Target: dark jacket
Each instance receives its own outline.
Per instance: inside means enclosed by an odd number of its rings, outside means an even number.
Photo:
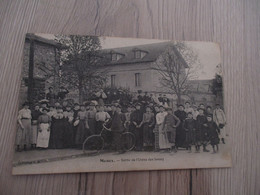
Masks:
[[[124,129],[122,120],[122,116],[117,112],[114,112],[112,116],[111,123],[111,131],[113,131],[122,132]]]

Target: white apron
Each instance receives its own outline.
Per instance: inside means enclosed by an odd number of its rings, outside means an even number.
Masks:
[[[49,124],[47,123],[41,123],[40,126],[41,133],[40,131],[38,132],[37,143],[37,147],[46,148],[47,148],[49,144],[50,132],[49,130],[48,132],[49,126]]]

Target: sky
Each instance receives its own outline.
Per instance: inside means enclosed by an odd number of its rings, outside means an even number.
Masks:
[[[211,42],[204,42],[192,41],[190,42],[186,42],[189,47],[196,53],[198,54],[198,57],[200,61],[201,67],[199,71],[198,70],[198,75],[197,80],[211,79],[215,77],[215,74],[217,70],[215,67],[221,63],[220,52],[219,45],[215,43]],[[100,37],[101,46],[104,49],[122,47],[131,46],[135,46],[139,45],[155,43],[169,41],[169,40],[147,39],[128,38],[108,37]],[[36,34],[36,35],[49,39],[54,39],[54,35],[50,34]]]

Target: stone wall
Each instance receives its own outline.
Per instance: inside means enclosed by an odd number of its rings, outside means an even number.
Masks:
[[[56,59],[56,47],[53,45],[37,41],[34,41],[34,76],[35,82],[34,93],[35,93],[37,97],[35,98],[40,99],[45,98],[45,94],[48,88],[48,87],[53,86],[55,90],[58,90],[58,79],[59,79],[57,74],[54,73],[58,71],[58,65]],[[25,41],[24,48],[24,54],[22,72],[21,83],[19,105],[21,106],[23,102],[27,100],[28,80],[29,66],[30,44],[30,40],[26,39]]]

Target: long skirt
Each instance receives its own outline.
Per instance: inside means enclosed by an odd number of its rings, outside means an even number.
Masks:
[[[186,145],[185,143],[186,139],[186,133],[184,129],[182,127],[182,122],[176,129],[176,146],[179,147],[184,147],[185,149]]]
[[[41,123],[39,126],[39,127],[41,131],[41,133],[39,130],[37,140],[37,145],[35,146],[42,148],[48,148],[49,145],[50,131],[49,129],[50,127],[48,123]]]
[[[88,136],[96,134],[98,134],[96,126],[96,122],[95,119],[88,119],[89,131],[88,135],[89,134]]]
[[[158,125],[155,125],[155,127],[153,131],[154,135],[154,144],[155,150],[158,150],[159,148],[159,136]]]
[[[58,119],[53,118],[51,128],[50,137],[49,148],[55,149],[59,149],[64,148],[64,133],[66,129],[66,118]]]
[[[192,130],[190,130],[186,132],[186,142],[185,140],[186,144],[186,147],[189,147],[194,144],[195,141],[194,140],[195,134],[193,133],[196,133]]]
[[[143,126],[143,142],[144,146],[152,146],[153,136],[152,128],[148,126],[150,125],[147,123],[146,122]]]
[[[83,144],[83,143],[86,138],[86,131],[85,124],[85,120],[80,120],[78,126],[76,135],[75,139],[75,143],[76,145],[80,145]]]
[[[159,132],[159,148],[162,149],[167,149],[171,148],[172,144],[170,143],[169,142],[167,134],[164,130],[163,132],[163,126],[162,124],[158,126]]]
[[[30,142],[32,144],[36,144],[37,142],[38,132],[37,125],[37,121],[33,121],[31,130],[32,130],[31,135],[30,139],[31,137]]]
[[[104,122],[102,121],[97,121],[96,123],[96,127],[95,134],[100,134],[101,130],[102,132]]]
[[[69,148],[73,146],[74,144],[73,134],[73,130],[74,130],[72,125],[71,123],[67,121],[66,124],[67,127],[66,128],[64,132],[64,141],[63,139],[64,146],[65,148]]]
[[[21,145],[19,146],[28,145],[30,144],[31,130],[31,120],[29,119],[22,119],[21,121],[23,125],[24,129],[21,128],[19,124],[19,127],[17,131],[16,140],[16,145]]]

